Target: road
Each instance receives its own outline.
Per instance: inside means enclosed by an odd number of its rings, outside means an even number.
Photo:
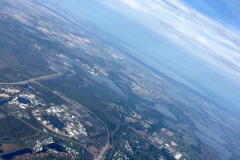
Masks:
[[[53,131],[47,132],[43,131],[40,129],[30,124],[24,120],[22,118],[15,115],[11,113],[9,115],[15,116],[14,117],[28,126],[35,130],[39,133],[46,134],[48,135],[61,137],[61,139],[63,139],[73,143],[77,143],[83,147],[83,148],[87,149],[87,147],[83,144],[68,137],[61,134],[55,133],[57,132],[51,132]],[[4,111],[8,112],[6,109],[2,108]]]
[[[113,144],[111,146],[108,140],[108,142],[102,150],[100,154],[98,155],[97,160],[100,160],[105,159],[105,158],[108,152],[113,146]],[[112,133],[109,138],[110,141],[110,137],[112,139],[112,143],[113,141],[113,137],[115,133],[119,131],[120,127],[124,125],[124,123],[121,123],[121,124],[117,126],[117,127]],[[103,157],[104,155],[105,157]]]
[[[8,85],[23,84],[27,83],[34,82],[40,86],[43,87],[48,90],[57,95],[68,102],[72,104],[72,105],[79,106],[85,109],[90,113],[96,117],[104,126],[107,132],[107,141],[105,145],[96,159],[99,160],[105,159],[105,157],[104,157],[109,148],[111,148],[109,142],[111,137],[108,128],[105,123],[92,112],[87,108],[76,102],[68,98],[62,94],[52,90],[36,81],[46,79],[57,77],[62,75],[62,73],[58,73],[56,74],[55,74],[43,76],[36,78],[32,78],[28,80],[16,82],[6,83],[0,83],[0,85]],[[32,125],[31,127],[33,127]],[[36,129],[35,127],[34,129]]]
[[[58,74],[47,75],[35,78],[32,78],[28,80],[16,82],[4,83],[0,83],[0,85],[12,85],[19,84],[23,84],[36,81],[41,80],[52,78],[57,77],[62,75],[62,73],[56,73]]]
[[[108,127],[106,125],[100,118],[87,108],[76,102],[68,98],[61,93],[61,92],[59,93],[50,89],[47,87],[39,83],[35,83],[42,87],[50,91],[66,101],[73,105],[77,107],[78,106],[84,108],[86,110],[98,119],[104,126],[107,132],[107,141],[105,145],[98,156],[97,157],[96,159],[98,160],[102,160],[106,158],[104,157],[107,150],[108,152],[109,147],[111,147],[109,142],[111,137]]]

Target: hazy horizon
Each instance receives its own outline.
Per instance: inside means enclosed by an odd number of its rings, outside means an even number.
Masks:
[[[229,16],[236,15],[235,21],[227,19],[226,16],[222,16],[221,9],[225,6],[219,5],[220,9],[214,9],[211,3],[195,1],[200,4],[196,7],[195,3],[189,3],[185,1],[145,0],[117,0],[107,1],[103,0],[85,1],[82,0],[78,1],[71,1],[65,2],[75,14],[111,34],[117,37],[126,44],[125,46],[133,56],[157,70],[195,90],[222,103],[226,106],[233,105],[234,108],[239,106],[240,100],[240,53],[240,39],[239,32],[236,25],[240,23],[237,9],[230,11],[232,5],[229,2],[222,0],[221,3],[226,5]],[[228,27],[225,23],[229,23]]]

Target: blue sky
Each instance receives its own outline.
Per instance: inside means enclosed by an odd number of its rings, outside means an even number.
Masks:
[[[240,5],[240,1],[238,0],[217,0],[219,1],[211,0],[195,0],[191,1],[187,0],[180,0],[186,5],[192,8],[206,16],[207,16],[214,20],[219,22],[233,30],[234,30],[239,33],[240,21],[240,10],[239,12]]]
[[[120,39],[125,45],[130,53],[145,63],[174,79],[210,97],[212,97],[224,103],[229,107],[232,105],[240,108],[240,38],[239,34],[240,14],[239,10],[240,6],[240,1],[236,0],[195,0],[193,1],[183,0],[94,0],[90,1],[80,0],[79,2],[80,6],[75,6],[72,10],[85,19]]]

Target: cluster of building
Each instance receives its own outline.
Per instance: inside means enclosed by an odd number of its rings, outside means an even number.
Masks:
[[[35,97],[35,95],[31,94],[19,94],[19,95],[15,97],[10,101],[9,100],[8,104],[18,106],[22,109],[26,109],[26,108],[35,106],[39,105],[44,106],[46,105],[43,103],[38,102],[38,101]],[[21,98],[28,102],[30,103],[21,103],[19,100],[19,98]]]
[[[114,156],[113,160],[128,160],[131,158],[127,157],[127,155],[119,151],[117,151],[114,155]]]
[[[59,152],[53,149],[48,149],[46,152],[38,153],[34,156],[38,159],[44,159],[48,156],[52,154],[59,154]]]
[[[36,154],[36,158],[42,159],[48,156],[49,155],[46,151],[46,153],[42,153]],[[58,152],[56,151],[55,151],[56,153]]]
[[[77,152],[73,149],[71,149],[71,148],[64,145],[63,146],[66,150],[68,152],[60,152],[60,153],[57,151],[53,149],[49,149],[45,152],[43,154],[43,152],[35,155],[39,158],[42,159],[49,155],[50,154],[59,154],[60,157],[64,157],[68,158],[75,159],[79,153]],[[53,141],[52,137],[48,137],[50,138],[44,139],[41,143],[38,139],[36,143],[36,144],[33,148],[34,151],[37,152],[42,151],[43,147],[44,146],[55,142]]]
[[[133,109],[129,115],[132,117],[126,117],[126,121],[129,122],[136,122],[136,121],[141,119],[143,117],[138,114],[137,114]]]
[[[18,101],[18,97],[13,98],[10,102],[9,100],[8,104],[13,105],[19,106],[20,108],[25,109],[29,107],[29,104],[21,103]]]
[[[64,157],[74,159],[77,157],[76,154],[64,152],[62,152],[58,155],[61,157]]]
[[[141,121],[140,124],[145,128],[150,128],[152,126],[149,124],[145,121]]]
[[[71,148],[64,145],[62,145],[68,153],[75,154],[75,155],[79,155],[79,152],[78,152]]]
[[[76,61],[83,66],[88,73],[93,76],[98,76],[99,74],[104,76],[108,76],[108,75],[105,70],[106,69],[104,69],[101,67],[95,64],[94,67],[92,67],[88,65],[77,59],[74,60]]]
[[[126,141],[124,146],[126,150],[132,154],[134,154],[133,150],[128,141]]]
[[[45,103],[40,102],[36,99],[35,95],[31,94],[19,94],[19,96],[18,97],[27,99],[28,100],[29,100],[32,105],[36,106],[41,105],[41,106],[45,106]]]
[[[33,114],[36,118],[39,121],[46,127],[51,130],[60,134],[78,139],[81,136],[87,136],[87,133],[85,127],[80,123],[79,118],[71,113],[70,113],[62,107],[58,106],[53,106],[45,110],[43,109],[37,109],[32,112]],[[65,125],[60,130],[59,128],[54,126],[50,121],[44,119],[43,116],[44,115],[49,115],[54,116]]]
[[[126,120],[128,122],[135,122],[140,121],[140,125],[141,125],[146,129],[150,128],[151,126],[152,125],[157,123],[158,121],[156,119],[142,120],[142,116],[136,113],[136,111],[132,110],[130,114],[128,114],[132,117],[128,117],[127,115]]]
[[[38,152],[42,150],[44,145],[47,145],[53,143],[53,141],[52,137],[48,137],[50,138],[44,139],[41,143],[38,139],[36,143],[36,144],[33,148],[34,151]]]
[[[10,96],[9,95],[5,93],[1,93],[0,96],[2,98],[9,98]]]
[[[164,128],[163,127],[159,133],[155,132],[151,135],[148,136],[148,138],[152,144],[153,144],[159,148],[161,148],[159,149],[163,148],[166,141],[170,139],[169,138],[173,136],[174,135],[173,132],[170,131]]]
[[[149,136],[148,137],[149,142],[151,143],[160,149],[162,148],[166,148],[169,152],[170,154],[174,156],[174,158],[178,160],[182,158],[183,155],[179,152],[178,153],[177,146],[178,146],[174,141],[170,141],[169,143],[169,141],[172,136],[174,136],[174,133],[169,130],[165,128],[162,128],[160,132],[158,133],[156,133],[156,132]]]
[[[16,156],[15,155],[14,160],[32,160],[33,159],[33,155],[28,153],[27,154]]]
[[[20,92],[20,90],[12,89],[8,88],[10,87],[6,88],[2,87],[0,89],[1,93],[0,91],[0,98],[7,98],[5,99],[10,98],[10,93],[12,95]]]
[[[8,87],[8,88],[1,87],[0,91],[1,90],[3,92],[8,93],[6,94],[11,94],[12,95],[20,92],[20,90],[14,89]]]
[[[136,122],[138,120],[135,119],[130,117],[126,117],[126,121],[129,122]]]

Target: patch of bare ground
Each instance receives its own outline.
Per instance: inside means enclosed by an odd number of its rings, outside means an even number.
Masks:
[[[20,148],[19,147],[19,146],[15,144],[1,144],[0,149],[5,153],[12,151],[14,151]]]
[[[207,145],[202,145],[201,148],[202,154],[201,152],[200,158],[204,160],[207,160],[220,159],[218,152],[216,151],[212,148]]]
[[[93,146],[89,146],[88,148],[89,152],[93,154],[95,158],[96,157],[98,156],[100,152],[97,148]]]

